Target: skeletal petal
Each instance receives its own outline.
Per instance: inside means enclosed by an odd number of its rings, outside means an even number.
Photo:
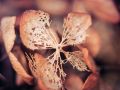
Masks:
[[[88,49],[87,48],[83,48],[82,46],[82,49],[79,45],[78,48],[82,51],[83,55],[84,60],[83,58],[83,60],[91,71],[94,73],[98,72],[97,71],[96,66],[93,59],[92,58],[89,54]]]
[[[86,33],[87,28],[88,29],[91,24],[91,19],[89,15],[84,13],[79,13],[75,12],[77,13],[69,13],[67,17],[64,21],[64,27],[63,36],[63,40],[64,44],[72,45],[75,44],[79,44],[83,43],[83,42],[86,38],[87,34]]]
[[[30,10],[28,11],[27,11],[22,15],[20,23],[20,36],[24,45],[28,48],[33,49],[31,50],[39,49],[43,48],[42,49],[52,48],[56,46],[54,45],[58,43],[58,38],[56,34],[51,32],[55,32],[50,28],[50,24],[49,19],[50,19],[49,14],[39,10],[40,11]]]
[[[88,70],[86,65],[83,60],[84,59],[83,56],[82,52],[78,51],[74,51],[76,52],[66,52],[65,54],[67,58],[68,62],[70,62],[70,63],[73,67],[78,69],[79,71],[83,71]]]
[[[99,82],[99,74],[97,73],[93,73],[91,74],[90,74],[82,87],[82,90],[91,90],[95,89],[96,85],[97,86]]]
[[[27,57],[29,61],[29,65],[32,72],[35,77],[39,80],[39,79],[42,80],[43,84],[48,88],[52,90],[60,90],[58,89],[62,88],[62,81],[60,77],[58,77],[57,73],[55,71],[55,67],[46,60],[48,59],[46,59],[41,55],[36,53],[37,54],[33,55],[28,56],[27,54]]]

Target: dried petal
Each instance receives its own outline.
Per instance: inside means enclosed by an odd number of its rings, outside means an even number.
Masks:
[[[82,1],[84,2],[88,10],[92,12],[94,14],[99,18],[106,21],[116,23],[114,22],[118,22],[120,19],[119,13],[118,12],[113,2],[113,0],[94,0],[88,1],[90,0],[86,0]]]
[[[12,50],[12,52],[21,64],[26,71],[28,72],[28,64],[25,56],[23,52],[20,47],[21,46],[15,45],[14,46]]]
[[[65,54],[67,58],[68,62],[70,62],[70,63],[73,67],[78,69],[80,71],[84,71],[88,70],[86,65],[83,60],[83,58],[84,60],[83,55],[81,51],[77,51],[73,52],[65,52]]]
[[[5,46],[7,52],[10,52],[14,44],[15,39],[16,37],[14,28],[16,17],[14,16],[12,17],[6,17],[2,18],[1,23],[1,28],[3,39]]]
[[[35,55],[29,55],[31,56],[27,55],[27,57],[29,61],[29,65],[31,70],[33,74],[37,79],[41,79],[47,88],[54,90],[59,90],[62,86],[62,81],[60,77],[58,77],[57,73],[55,71],[55,67],[46,60],[48,59],[46,59],[42,56],[41,55],[36,53]]]
[[[21,76],[24,80],[25,81],[29,84],[31,84],[31,82],[33,78],[28,74],[27,73],[17,59],[14,55],[15,54],[9,53],[9,55],[10,61],[14,69],[17,73],[17,74]]]
[[[83,58],[83,60],[90,70],[94,73],[98,72],[97,71],[96,66],[93,59],[92,60],[92,56],[91,58],[90,56],[87,48],[83,48],[82,46],[82,49],[79,45],[78,48],[82,51],[83,55],[84,60]]]
[[[96,86],[98,83],[99,79],[99,75],[97,73],[94,73],[90,74],[82,87],[82,90],[93,90]]]
[[[72,65],[74,67],[81,71],[83,71],[87,70],[87,66],[86,65],[82,60],[83,59],[81,55],[82,55],[80,51],[70,52],[66,52],[62,50],[62,47],[69,45],[74,45],[83,43],[83,42],[86,38],[86,31],[91,24],[91,20],[90,16],[86,14],[76,13],[70,13],[64,22],[64,29],[62,37],[62,41],[59,43],[57,35],[52,31],[51,30],[49,23],[49,16],[48,14],[41,11],[35,11],[31,10],[33,11],[28,11],[23,14],[20,24],[20,32],[23,43],[26,47],[32,49],[32,50],[37,49],[46,49],[50,48],[51,49],[55,49],[55,52],[54,52],[46,58],[42,57],[41,55],[36,53],[32,55],[27,55],[27,57],[29,61],[29,66],[33,74],[37,79],[41,79],[45,85],[46,86],[51,89],[57,90],[61,88],[62,88],[62,80],[64,80],[66,75],[64,71],[63,70],[63,66],[62,66],[64,63],[60,54],[60,52],[63,52],[66,56],[67,61],[69,61]]]
[[[27,47],[33,50],[36,49],[41,49],[54,48],[56,44],[57,42],[58,44],[58,38],[55,33],[54,34],[51,28],[50,29],[50,24],[49,20],[50,18],[48,14],[42,11],[28,10],[30,11],[26,11],[22,16],[20,23],[20,34],[23,44]]]
[[[69,75],[71,76],[68,76],[65,82],[65,88],[68,90],[82,90],[82,86],[84,85],[83,81],[80,77],[79,75],[71,74]]]
[[[15,24],[16,17],[6,17],[2,19],[1,23],[1,27],[3,38],[3,39],[5,46],[7,52],[10,59],[10,61],[14,69],[18,74],[18,75],[22,76],[25,81],[30,84],[31,84],[32,77],[29,75],[27,73],[17,59],[11,51],[13,47],[15,40],[16,37],[15,32],[14,26]]]
[[[75,44],[79,44],[83,43],[83,42],[86,38],[87,34],[86,33],[87,28],[88,29],[91,24],[91,19],[89,15],[84,13],[69,13],[67,17],[64,21],[64,27],[63,36],[63,40],[64,44],[71,45]]]

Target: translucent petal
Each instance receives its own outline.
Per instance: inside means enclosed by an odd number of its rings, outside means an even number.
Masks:
[[[29,61],[29,65],[31,70],[33,74],[37,79],[41,79],[47,88],[49,88],[53,90],[60,90],[58,89],[62,88],[62,82],[61,77],[58,76],[56,70],[55,72],[55,67],[48,61],[47,61],[46,57],[45,59],[42,55],[36,53],[35,55],[29,55],[31,56],[27,55],[27,57]]]
[[[31,82],[33,78],[28,74],[18,60],[15,56],[11,51],[13,47],[15,40],[16,37],[15,32],[14,26],[16,19],[16,17],[12,16],[14,17],[4,17],[1,22],[1,28],[3,39],[7,53],[10,59],[10,61],[14,69],[17,73],[17,74],[21,76],[24,80],[25,81],[29,84],[32,84],[32,82]]]
[[[86,33],[87,28],[88,29],[91,24],[91,19],[89,15],[84,13],[69,13],[67,17],[66,19],[65,17],[64,24],[64,29],[63,33],[62,42],[67,45],[79,44],[83,43],[83,42],[86,38],[87,34]]]
[[[86,65],[83,60],[83,58],[84,60],[83,55],[81,51],[76,51],[74,52],[65,52],[65,54],[67,58],[67,60],[72,66],[80,71],[84,71],[88,70]]]
[[[56,43],[58,43],[58,38],[56,34],[54,32],[50,27],[50,23],[49,20],[50,18],[48,14],[44,12],[39,10],[40,11],[31,10],[29,10],[25,12],[22,16],[20,23],[20,34],[23,44],[27,47],[33,50],[36,49],[44,49],[51,48],[55,47]]]
[[[15,25],[16,17],[14,16],[12,17],[6,17],[2,18],[1,23],[1,27],[2,35],[5,46],[7,52],[10,52],[14,44],[15,38],[16,38],[14,26]]]

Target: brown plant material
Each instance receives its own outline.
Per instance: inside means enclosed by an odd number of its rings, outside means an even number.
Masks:
[[[96,88],[98,89],[99,88],[95,86],[97,86],[99,82],[99,74],[97,70],[96,66],[91,57],[90,57],[87,49],[80,46],[78,46],[79,48],[83,53],[84,61],[91,71],[92,73],[87,77],[85,81],[81,79],[83,78],[79,76],[71,73],[70,74],[67,78],[65,82],[65,87],[69,90],[96,90]]]
[[[78,69],[79,71],[83,71],[87,70],[87,66],[86,65],[83,61],[82,59],[85,59],[81,57],[82,52],[81,51],[69,52],[65,52],[62,48],[69,45],[75,45],[80,44],[84,42],[87,35],[86,36],[86,32],[87,28],[91,25],[91,20],[89,15],[82,13],[69,13],[67,17],[68,18],[65,18],[63,27],[64,27],[63,33],[62,35],[62,39],[60,42],[57,36],[53,30],[51,29],[49,21],[50,18],[48,14],[44,12],[40,11],[29,10],[31,11],[26,11],[22,16],[20,23],[20,33],[23,44],[29,48],[33,50],[40,49],[56,49],[56,51],[51,54],[51,55],[41,61],[43,61],[46,63],[41,66],[40,62],[36,62],[42,60],[37,60],[36,55],[30,55],[30,57],[28,53],[27,57],[29,60],[31,71],[32,71],[34,76],[38,78],[41,77],[42,77],[43,83],[44,81],[48,88],[52,88],[56,90],[60,89],[62,86],[62,77],[64,80],[66,75],[65,72],[63,70],[63,66],[61,66],[65,63],[64,61],[69,62],[70,62],[73,67]],[[62,59],[61,55],[60,57],[60,52],[64,53],[67,59],[63,60]],[[39,73],[46,73],[42,76],[39,75],[43,75]],[[55,75],[54,76],[54,77],[51,76]],[[38,68],[41,67],[40,69]],[[41,57],[40,55],[39,57]]]
[[[82,48],[79,46],[77,47],[84,53],[83,56],[84,60],[83,58],[84,61],[92,72],[95,73],[97,72],[97,69],[95,64],[94,61],[89,54],[88,49],[86,48]]]
[[[2,19],[1,23],[1,27],[3,39],[7,53],[10,59],[10,61],[14,69],[18,74],[18,75],[22,76],[25,81],[30,84],[31,84],[30,81],[31,83],[32,77],[28,74],[27,73],[19,62],[17,58],[15,56],[11,51],[13,47],[16,36],[15,33],[14,28],[16,17],[14,16],[12,17],[6,17]]]
[[[103,20],[110,22],[115,23],[120,21],[120,16],[113,2],[113,0],[90,0],[92,1],[88,0],[84,0],[83,2],[84,2],[87,9],[89,11],[96,15],[97,17]]]
[[[93,16],[104,21],[111,23],[118,23],[120,20],[120,15],[113,1],[114,0],[74,0],[73,3],[72,7],[72,11],[82,12],[86,12],[95,15]]]
[[[29,70],[28,72],[28,66],[27,61],[23,52],[20,47],[21,46],[15,45],[14,46],[12,50],[13,53],[23,67],[28,74]],[[24,84],[24,82],[23,78],[19,75],[17,73],[16,80],[16,84],[19,85]]]
[[[96,67],[93,61],[90,61],[87,49],[80,47],[79,46],[85,42],[87,35],[86,31],[89,27],[91,24],[91,19],[89,15],[85,13],[79,13],[75,12],[69,13],[67,17],[64,19],[63,28],[63,32],[60,40],[56,33],[51,27],[49,20],[50,20],[49,14],[42,11],[29,10],[25,12],[24,13],[20,20],[20,37],[22,41],[26,48],[28,48],[32,51],[34,51],[34,53],[30,52],[30,51],[26,53],[26,56],[28,60],[29,66],[30,69],[33,75],[37,80],[38,81],[38,85],[42,88],[50,90],[57,90],[64,89],[63,85],[65,80],[66,74],[63,69],[63,65],[67,63],[71,64],[71,65],[79,71],[91,71],[93,74],[85,81],[85,85],[81,88],[85,88],[91,80],[96,81],[92,75],[96,73]],[[8,18],[3,18],[1,25],[2,27],[3,37],[6,49],[10,59],[11,63],[13,67],[19,76],[20,75],[23,79],[24,80],[30,84],[32,78],[26,71],[23,67],[25,62],[21,50],[19,49],[20,52],[18,52],[21,56],[13,54],[14,49],[13,47],[15,39],[15,32],[14,30],[15,18],[10,17]],[[47,50],[51,50],[55,49],[55,51],[48,55],[43,55],[35,51]],[[72,49],[77,48],[77,50],[67,51],[63,49],[68,47],[72,45]],[[18,60],[19,59],[23,59],[22,66]],[[8,42],[5,41],[7,37],[11,40],[11,42],[7,41]],[[13,38],[8,36],[8,31],[12,36],[13,34]],[[65,58],[64,59],[61,55],[62,52],[65,56]],[[13,23],[8,23],[13,20]],[[6,22],[8,25],[5,25]],[[9,47],[6,45],[9,44]]]
[[[90,29],[89,27],[88,34],[89,35],[86,41],[86,44],[85,45],[88,49],[90,53],[93,57],[95,57],[99,54],[101,47],[101,41],[102,43],[101,38],[99,34],[95,28],[91,27]]]
[[[83,59],[78,56],[82,54],[81,53],[80,51],[70,52],[66,52],[61,48],[70,45],[80,44],[81,43],[85,40],[86,36],[86,31],[85,31],[91,24],[91,20],[89,16],[87,14],[73,13],[68,14],[67,18],[64,21],[64,29],[61,42],[58,41],[57,36],[54,31],[52,31],[51,27],[50,29],[49,16],[48,14],[41,11],[35,11],[31,10],[24,13],[21,19],[20,26],[20,34],[24,45],[25,45],[29,48],[34,50],[37,49],[56,49],[56,51],[45,59],[46,63],[41,66],[39,62],[39,65],[37,62],[38,60],[34,57],[36,56],[31,56],[31,58],[30,59],[28,55],[28,60],[33,62],[30,64],[30,68],[34,70],[31,71],[34,71],[36,77],[40,77],[40,75],[37,75],[41,72],[45,73],[47,75],[42,76],[44,82],[48,84],[45,84],[49,87],[48,85],[55,85],[57,86],[52,86],[56,89],[60,89],[62,86],[62,78],[64,79],[66,75],[64,71],[63,70],[62,64],[64,64],[64,63],[61,56],[60,57],[60,52],[63,52],[66,56],[66,60],[64,61],[70,62],[72,66],[76,68],[81,71],[84,71],[88,69],[82,60]],[[35,66],[36,68],[32,68]],[[39,67],[41,67],[42,68],[37,68]],[[48,73],[52,72],[51,73],[51,74]],[[54,74],[54,77],[51,76],[53,76]],[[48,81],[47,79],[48,76]],[[40,59],[39,61],[41,61]],[[34,61],[34,65],[33,63]],[[57,74],[58,72],[58,76]],[[52,74],[53,72],[53,75]]]
[[[45,11],[53,15],[63,15],[67,14],[70,9],[70,7],[68,6],[70,6],[68,2],[66,1],[68,0],[36,0],[37,2],[38,8],[40,8],[40,9]]]
[[[95,89],[96,85],[97,87],[99,75],[97,73],[93,73],[92,75],[91,73],[85,82],[83,86],[82,90],[91,90]]]
[[[82,90],[82,88],[84,84],[83,80],[77,75],[71,74],[73,75],[68,76],[68,77],[65,82],[65,88],[68,90]]]

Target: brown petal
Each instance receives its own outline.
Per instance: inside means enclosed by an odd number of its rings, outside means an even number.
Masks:
[[[9,53],[13,47],[15,39],[16,38],[15,31],[14,27],[16,18],[15,16],[11,17],[6,17],[2,18],[1,23],[1,28],[3,39],[5,46],[7,52]]]
[[[82,2],[84,2],[88,10],[92,12],[94,14],[99,18],[108,22],[115,23],[120,21],[120,16],[113,2],[113,0],[94,0],[88,1],[90,0],[85,0]]]
[[[9,56],[10,60],[11,63],[14,69],[17,73],[19,75],[24,79],[24,81],[28,83],[28,84],[32,84],[32,80],[33,78],[28,74],[27,73],[23,67],[22,66],[14,55],[13,53],[12,55],[11,51],[8,56]]]
[[[91,18],[88,14],[84,13],[74,12],[72,12],[68,14],[67,19],[66,17],[64,21],[64,25],[63,38],[67,39],[66,40],[66,43],[64,44],[70,45],[79,44],[83,43],[83,42],[86,38],[87,34],[86,36],[86,31],[90,26],[92,23],[91,22]]]
[[[37,4],[39,8],[53,15],[65,15],[69,10],[70,9],[69,4],[66,0],[37,0]]]
[[[97,70],[96,66],[93,60],[90,56],[87,48],[84,48],[80,46],[78,46],[80,50],[82,50],[84,57],[83,55],[84,59],[83,59],[85,63],[94,74],[95,72],[96,74]]]
[[[38,10],[39,11],[35,10],[29,10],[25,12],[24,12],[21,18],[20,23],[20,36],[23,43],[26,47],[32,49],[32,50],[39,49],[45,49],[54,47],[54,46],[58,41],[59,43],[59,39],[57,35],[55,34],[57,33],[52,33],[55,31],[50,28],[50,24],[49,20],[50,18],[48,13]]]
[[[94,90],[98,83],[99,79],[99,75],[97,73],[93,73],[89,75],[83,86],[83,89],[81,90]]]
[[[3,39],[7,53],[10,59],[10,61],[14,69],[17,73],[18,75],[22,76],[25,81],[30,84],[31,84],[32,77],[29,75],[27,73],[19,62],[18,60],[11,51],[13,47],[15,40],[16,36],[15,33],[14,24],[15,26],[16,17],[12,16],[14,17],[6,17],[2,19],[1,23],[1,27],[3,38]]]
[[[77,75],[72,74],[69,76],[68,77],[65,82],[65,88],[68,90],[82,90],[83,82],[81,78]]]
[[[90,52],[90,56],[91,54],[94,58],[95,57],[99,54],[101,47],[102,44],[101,45],[101,41],[102,43],[100,35],[99,34],[95,28],[91,27],[92,28],[89,28],[88,32],[88,36],[86,40],[85,46],[87,47],[89,52]]]
[[[32,73],[38,81],[38,85],[43,87],[49,88],[51,90],[59,90],[62,86],[61,78],[59,77],[58,76],[55,71],[55,67],[53,66],[48,62],[46,61],[48,60],[41,55],[37,53],[34,54],[36,55],[32,55],[29,57],[30,56],[26,57],[29,59],[29,65],[32,72]]]

